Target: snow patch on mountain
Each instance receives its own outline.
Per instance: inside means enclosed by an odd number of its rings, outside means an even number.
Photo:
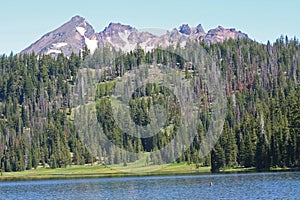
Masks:
[[[129,38],[130,32],[127,30],[123,31],[125,32],[120,32],[118,33],[120,37],[124,42],[129,43],[128,40],[128,36]]]
[[[129,52],[135,49],[137,45],[138,44],[132,44],[128,43],[123,47],[121,47],[119,48],[126,52]]]
[[[59,42],[61,43],[54,43],[52,44],[53,48],[57,48],[56,49],[63,47],[67,45],[67,43],[63,42]]]
[[[119,48],[127,52],[128,52],[135,49],[136,45],[137,44],[130,44],[129,40],[128,39],[128,38],[130,34],[131,33],[127,30],[123,31],[125,32],[119,32],[118,34],[120,38],[124,41],[125,45],[121,46],[119,46]]]
[[[149,38],[144,42],[139,44],[140,48],[147,52],[152,50],[156,47],[155,46],[151,44],[151,38]]]
[[[49,49],[46,54],[49,55],[49,54],[53,54],[54,53],[55,54],[59,54],[63,52],[60,50],[53,49]]]
[[[81,36],[85,37],[85,35],[84,35],[86,31],[86,29],[82,27],[76,27],[76,29]]]
[[[98,40],[94,39],[90,39],[85,37],[85,43],[87,47],[90,51],[91,54],[93,54],[98,47]]]
[[[90,51],[91,54],[93,54],[98,47],[98,40],[94,38],[90,39],[85,36],[86,30],[85,28],[78,26],[80,27],[76,27],[77,32],[83,37],[84,37],[84,40],[85,44]]]

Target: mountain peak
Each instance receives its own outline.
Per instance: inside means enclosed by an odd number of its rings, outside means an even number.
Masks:
[[[201,33],[205,33],[204,28],[203,30],[202,24],[199,24],[196,28],[196,32],[197,34]]]
[[[83,21],[86,19],[78,15],[74,15],[76,16],[72,17],[70,21],[75,22],[79,21]]]
[[[65,23],[58,28],[48,33],[43,36],[37,41],[22,51],[21,54],[35,52],[39,54],[51,54],[64,53],[65,55],[69,55],[73,52],[79,52],[82,48],[85,43],[85,37],[89,39],[95,34],[93,27],[82,17],[77,15],[72,17],[69,21]],[[81,27],[81,29],[84,34],[78,32],[78,27]]]
[[[190,35],[191,33],[191,29],[188,24],[182,24],[179,28],[179,32],[183,34]]]
[[[191,27],[187,24],[182,24],[179,28],[179,32],[186,35],[197,34],[205,34],[205,32],[201,24],[200,24],[196,27]]]
[[[130,31],[134,30],[134,28],[129,25],[124,25],[120,23],[116,23],[110,22],[112,23],[108,23],[110,24],[106,27],[105,28],[103,32],[109,35],[111,35],[117,32],[124,32],[125,30]]]

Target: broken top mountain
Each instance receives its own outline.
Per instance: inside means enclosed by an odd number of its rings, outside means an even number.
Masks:
[[[82,17],[76,16],[58,28],[44,35],[37,41],[22,51],[21,54],[34,52],[37,54],[56,54],[63,53],[68,56],[73,52],[78,53],[86,47],[93,53],[97,47],[111,46],[118,50],[128,51],[133,50],[138,46],[147,51],[159,47],[164,48],[171,45],[179,45],[184,46],[188,40],[201,40],[207,43],[213,43],[222,42],[228,39],[248,38],[247,34],[245,34],[232,28],[230,29],[226,29],[220,26],[205,33],[205,32],[201,24],[196,27],[191,27],[186,24],[181,25],[179,29],[175,28],[173,30],[169,31],[162,35],[156,35],[146,31],[140,31],[135,28],[128,25],[123,25],[119,23],[111,23],[101,32],[97,33],[89,23]]]

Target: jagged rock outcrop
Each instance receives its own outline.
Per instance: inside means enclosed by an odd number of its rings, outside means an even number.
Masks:
[[[183,34],[190,35],[191,33],[191,29],[188,24],[184,24],[179,27],[179,32]]]
[[[221,26],[218,26],[217,28],[209,30],[207,34],[206,35],[204,40],[209,43],[214,43],[223,42],[223,41],[231,38],[233,39],[237,39],[248,38],[247,34],[245,34],[239,31],[237,31],[233,28],[229,29],[226,29]]]

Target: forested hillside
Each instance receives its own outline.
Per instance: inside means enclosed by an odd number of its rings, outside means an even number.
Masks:
[[[122,77],[125,72],[144,63],[171,66],[182,73],[194,88],[200,88],[199,95],[199,107],[202,111],[199,120],[196,136],[193,143],[183,155],[176,159],[177,162],[195,163],[199,166],[211,166],[213,171],[218,171],[223,168],[240,166],[261,169],[267,169],[271,167],[300,167],[300,88],[298,87],[300,71],[300,42],[295,39],[280,38],[273,44],[263,45],[248,39],[228,40],[222,43],[208,45],[201,42],[188,42],[185,48],[176,47],[171,50],[176,54],[170,54],[168,50],[161,50],[157,49],[150,52],[145,52],[141,49],[125,54],[109,48],[97,49],[91,59],[87,49],[79,56],[73,53],[69,58],[61,54],[54,58],[48,55],[38,56],[34,54],[0,56],[0,168],[6,171],[19,171],[35,168],[40,164],[49,165],[53,168],[62,167],[73,164],[84,164],[99,159],[106,164],[114,164],[132,162],[139,158],[122,153],[106,144],[101,145],[97,155],[91,153],[80,137],[74,123],[74,89],[77,76],[84,67],[87,59],[94,60],[105,59],[109,60],[109,55],[121,55],[111,68],[99,66],[104,72],[96,87],[97,92],[94,100],[97,114],[97,119],[105,134],[118,145],[130,151],[137,152],[157,152],[149,157],[149,164],[160,164],[173,155],[160,155],[158,150],[170,141],[178,131],[177,118],[179,111],[175,100],[169,104],[168,99],[172,95],[158,84],[146,84],[145,92],[137,91],[132,96],[129,106],[132,111],[129,117],[137,124],[146,125],[149,121],[148,114],[151,102],[156,102],[168,110],[165,129],[152,140],[127,137],[116,127],[109,108],[109,97],[118,77]],[[227,104],[227,111],[222,134],[217,143],[209,155],[199,158],[201,142],[205,136],[210,120],[210,98],[205,98],[206,89],[205,82],[196,78],[197,71],[189,64],[194,62],[198,57],[193,50],[203,47],[216,62],[221,72],[226,92]],[[185,60],[179,56],[185,54]]]

